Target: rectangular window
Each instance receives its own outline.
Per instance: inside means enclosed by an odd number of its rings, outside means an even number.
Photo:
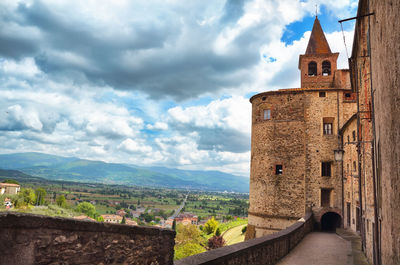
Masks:
[[[330,203],[331,189],[321,189],[321,206],[324,207],[330,207]]]
[[[265,120],[269,120],[271,117],[271,110],[269,109],[265,109],[263,112],[263,119]]]
[[[326,97],[326,92],[319,92],[319,97]]]
[[[276,165],[276,170],[275,174],[278,175],[283,174],[283,166],[281,165]]]
[[[324,123],[324,135],[332,135],[332,123]]]
[[[321,176],[329,176],[330,178],[331,174],[331,162],[322,162],[321,167]]]
[[[323,134],[326,135],[332,135],[333,133],[333,126],[334,118],[328,117],[324,117],[323,120]]]
[[[356,132],[354,131],[352,132],[353,142],[357,141],[356,140]]]
[[[356,166],[356,161],[353,161],[353,170],[355,173],[357,169]]]
[[[351,136],[347,135],[347,142],[350,143],[350,137]]]

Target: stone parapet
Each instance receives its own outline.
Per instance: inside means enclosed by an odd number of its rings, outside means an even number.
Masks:
[[[303,219],[305,220],[299,221],[287,228],[276,233],[229,246],[212,250],[180,260],[174,262],[174,265],[205,265],[222,264],[227,265],[242,264],[251,265],[274,264],[280,259],[290,252],[303,238],[308,233],[313,230],[313,218],[311,213],[308,213]]]
[[[15,265],[48,264],[164,264],[173,264],[174,244],[175,231],[156,228],[92,222],[65,218],[59,218],[12,212],[0,213],[0,250],[1,264]]]

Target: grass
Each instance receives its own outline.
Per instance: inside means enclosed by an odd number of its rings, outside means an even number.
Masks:
[[[220,224],[219,227],[221,232],[223,232],[235,227],[242,225],[244,225],[248,223],[248,220],[246,219],[237,218],[236,220]]]
[[[54,216],[60,217],[73,218],[71,217],[78,215],[73,210],[60,207],[56,205],[49,205],[47,206],[43,206],[33,207],[35,206],[28,207],[24,209],[16,209],[14,208],[9,210],[3,209],[0,210],[5,211],[11,211],[27,213],[42,215],[51,216],[56,217]]]
[[[222,235],[227,245],[231,245],[245,241],[244,240],[245,236],[246,235],[242,234],[242,228],[246,226],[248,224],[244,224],[242,225],[241,225],[231,228],[224,233]]]

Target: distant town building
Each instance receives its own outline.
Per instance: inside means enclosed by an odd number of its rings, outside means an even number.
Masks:
[[[107,214],[105,215],[101,215],[106,223],[121,223],[123,217],[119,216],[120,215],[111,214]]]
[[[93,221],[95,222],[96,220],[92,218],[85,215],[82,215],[78,216],[74,216],[73,219],[81,220],[86,221]]]
[[[167,228],[172,228],[173,223],[174,219],[170,218],[168,218],[165,222],[164,227]]]
[[[18,194],[20,190],[20,185],[11,183],[0,183],[0,195],[5,194],[9,194],[11,195]]]
[[[198,223],[198,217],[195,215],[188,213],[182,213],[184,214],[180,214],[174,218],[177,224],[180,223],[184,225],[192,224],[197,225]]]
[[[116,215],[118,215],[122,217],[126,215],[127,213],[122,209],[116,211]]]

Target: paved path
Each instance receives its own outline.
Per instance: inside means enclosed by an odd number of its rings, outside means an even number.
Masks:
[[[305,237],[291,252],[280,261],[277,265],[351,265],[353,264],[351,243],[334,233],[312,232]]]
[[[174,219],[181,211],[184,207],[187,199],[190,192],[189,190],[188,192],[180,207],[177,209],[175,211],[172,216],[171,216],[167,219]]]
[[[226,245],[230,245],[245,241],[244,240],[244,234],[242,234],[242,231],[243,227],[247,226],[247,224],[243,224],[229,229],[222,234],[223,237],[226,242]]]

